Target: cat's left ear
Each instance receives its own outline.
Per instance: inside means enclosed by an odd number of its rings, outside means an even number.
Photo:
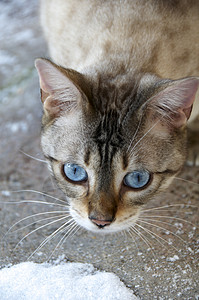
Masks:
[[[39,59],[41,58],[35,60],[35,65],[39,75],[41,92],[41,98],[43,105],[45,114],[50,118],[54,118],[59,116],[63,112],[70,111],[78,107],[81,102],[84,95],[81,89],[76,82],[81,82],[83,77],[80,73],[72,70],[68,70],[58,66],[50,61],[46,59]]]
[[[146,104],[148,111],[154,122],[159,119],[162,123],[166,123],[167,125],[172,127],[179,128],[185,125],[191,114],[192,108],[199,86],[199,77],[188,77],[188,78],[172,81],[166,84],[166,87],[159,92],[148,100]],[[165,83],[162,84],[165,86]]]

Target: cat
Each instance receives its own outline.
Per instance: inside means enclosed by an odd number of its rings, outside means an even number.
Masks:
[[[40,79],[41,97],[44,112],[42,122],[41,146],[52,174],[65,195],[70,207],[70,214],[78,224],[90,231],[108,233],[128,229],[138,218],[142,208],[146,203],[168,187],[176,175],[180,172],[187,155],[187,125],[199,116],[199,103],[198,91],[199,83],[199,1],[179,0],[95,0],[41,0],[41,15],[42,25],[52,60],[39,58],[35,63]]]

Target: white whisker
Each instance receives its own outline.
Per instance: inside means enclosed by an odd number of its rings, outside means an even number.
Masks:
[[[75,221],[71,219],[70,220],[64,223],[57,229],[46,238],[43,241],[32,253],[28,258],[29,259],[39,250],[50,240],[55,236],[61,231],[65,230],[65,228],[68,224],[72,223],[72,225]]]
[[[70,236],[70,238],[76,234],[80,227],[77,223],[73,223],[75,224],[70,224],[72,225],[69,229],[64,235],[59,242],[53,251],[50,257],[52,257],[53,254],[59,246],[60,248],[61,246],[64,242],[66,239],[67,237],[67,240]]]
[[[125,238],[126,240],[127,238],[127,233],[126,229],[121,230],[123,231],[117,232],[115,232],[119,234],[118,235],[121,233]]]
[[[20,223],[30,218],[36,217],[39,216],[48,214],[61,213],[66,214],[66,211],[50,211],[48,212],[44,212],[33,214],[23,218],[12,225],[9,229],[5,234],[6,236],[12,229],[13,228]]]
[[[78,231],[80,226],[76,223],[72,223],[70,227],[58,243],[54,249],[51,254],[48,258],[49,261],[51,257],[52,257],[55,252],[57,248],[62,247],[60,246],[64,243],[65,239],[69,237],[72,232],[76,229],[77,229],[74,233],[74,234]],[[62,230],[57,233],[58,234],[62,233],[63,230],[64,232],[65,228],[62,229]]]
[[[188,204],[174,204],[170,205],[166,205],[158,207],[151,208],[149,209],[145,209],[140,212],[144,212],[144,213],[149,211],[158,210],[164,210],[164,208],[176,207],[180,207],[182,208],[187,207],[187,208],[189,207],[198,208],[197,206]],[[166,210],[164,211],[168,211],[170,210]]]
[[[63,216],[63,213],[62,215],[58,215],[45,218],[39,219],[40,220],[36,220],[33,222],[28,224],[13,231],[10,233],[12,234],[19,231],[29,227],[32,225],[45,221],[59,218]],[[71,216],[69,215],[67,216],[66,217],[66,218],[70,218]]]
[[[128,234],[131,236],[131,238],[133,238],[133,242],[135,243],[138,252],[139,252],[139,248],[137,243],[135,239],[135,236],[133,235],[136,234],[133,231],[130,231],[129,229],[127,230]],[[134,234],[133,234],[134,233]]]
[[[175,217],[165,216],[159,215],[161,216],[155,215],[151,216],[145,215],[144,217],[145,219],[150,218],[150,219],[153,218],[165,218],[179,221],[184,222],[193,226],[196,227],[196,225],[188,221],[181,218]]]
[[[139,224],[136,223],[135,225],[139,226],[141,228],[145,231],[149,233],[150,235],[154,236],[157,241],[165,248],[165,245],[159,241],[157,240],[159,239],[163,241],[173,248],[178,252],[180,251],[176,248],[176,247],[172,245],[166,240],[161,237],[157,234],[148,229],[145,228]]]
[[[37,158],[29,154],[28,154],[21,150],[19,150],[20,152],[24,154],[24,155],[37,161],[42,162],[46,164],[48,164],[48,162],[44,160]]]
[[[151,245],[147,238],[144,236],[143,235],[139,230],[134,227],[136,224],[135,224],[129,228],[134,231],[141,239],[141,241],[142,239],[149,248],[151,250],[155,260],[156,260],[156,257]]]
[[[198,183],[188,180],[182,178],[176,177],[174,177],[174,179],[183,181],[188,183],[192,183],[191,184],[199,186],[199,183]]]
[[[15,191],[8,191],[11,193],[16,193],[25,192],[29,192],[39,194],[46,197],[56,200],[61,202],[66,203],[66,200],[63,200],[53,196],[39,191],[33,190],[19,190]]]
[[[141,137],[133,147],[131,150],[130,155],[132,153],[135,148],[143,139],[156,125],[160,122],[160,118],[145,134]]]
[[[67,216],[65,216],[61,218],[53,221],[51,222],[38,227],[39,228],[37,228],[33,230],[27,234],[19,241],[15,247],[16,249],[20,243],[29,236],[35,232],[39,230],[55,223],[65,219],[69,217]]]
[[[70,237],[70,238],[74,236],[80,228],[80,227],[77,223],[76,225],[72,231],[68,234],[67,238]]]
[[[138,124],[137,128],[131,140],[130,144],[127,149],[127,152],[129,152],[130,147],[131,147],[134,140],[137,135],[139,129],[141,124],[142,118],[143,117],[141,117]]]
[[[165,229],[165,228],[155,224],[145,221],[145,219],[141,219],[141,218],[137,220],[141,222],[149,225],[163,230],[163,231],[167,231],[179,239],[184,243],[187,244],[187,242],[182,238],[178,235],[171,231],[167,229]],[[152,220],[163,224],[169,225],[175,227],[173,224],[169,224],[169,223],[156,220]]]
[[[136,223],[137,226],[150,235],[154,238],[155,238],[155,239],[161,246],[165,248],[165,246],[159,239],[158,240],[159,236],[155,234],[151,231],[149,229],[145,228],[142,226]]]
[[[32,203],[43,204],[58,206],[66,208],[69,207],[66,203],[66,205],[58,204],[60,203],[47,202],[40,200],[34,200],[28,199],[28,200],[12,201],[7,202],[3,202],[1,203],[8,204],[14,204],[29,203],[27,204]]]

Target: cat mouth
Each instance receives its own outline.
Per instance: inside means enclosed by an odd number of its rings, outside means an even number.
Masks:
[[[138,214],[133,215],[129,218],[126,217],[122,220],[115,218],[112,220],[100,220],[92,219],[92,221],[89,217],[85,216],[85,217],[80,214],[79,213],[76,209],[70,208],[70,213],[72,217],[76,222],[79,225],[89,231],[96,233],[100,233],[105,234],[114,233],[122,231],[127,230],[136,222],[138,218]]]
[[[96,219],[89,217],[89,218],[97,227],[101,229],[105,227],[105,226],[109,226],[112,222],[114,222],[115,219],[111,220],[102,220]]]

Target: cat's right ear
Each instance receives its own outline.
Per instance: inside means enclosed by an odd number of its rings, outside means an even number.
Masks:
[[[199,89],[199,77],[188,77],[183,79],[173,80],[169,80],[167,83],[163,82],[163,86],[162,90],[149,99],[146,103],[148,118],[153,125],[157,120],[158,124],[160,122],[165,125],[168,129],[181,128],[185,126],[191,114],[193,104],[197,96],[196,96]]]
[[[66,70],[56,65],[47,59],[42,59],[40,58],[35,60],[35,66],[38,72],[40,81],[41,97],[44,109],[44,113],[46,113],[50,118],[54,118],[59,116],[64,111],[70,111],[78,107],[78,105],[81,100],[82,96],[81,91],[77,87],[73,81],[66,76],[65,72]]]

